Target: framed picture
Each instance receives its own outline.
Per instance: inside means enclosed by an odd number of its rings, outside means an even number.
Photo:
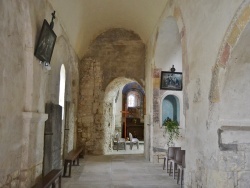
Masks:
[[[49,63],[51,59],[53,51],[57,36],[56,35],[52,29],[50,27],[47,21],[45,20],[44,20],[40,34],[38,41],[36,46],[35,55],[39,60],[43,62],[47,62]]]
[[[161,76],[160,89],[167,90],[182,90],[182,73],[180,72],[173,72],[161,71]]]

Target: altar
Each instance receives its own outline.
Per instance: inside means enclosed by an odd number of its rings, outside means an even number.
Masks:
[[[129,137],[129,132],[132,133],[132,134],[134,138],[138,138],[140,140],[144,140],[144,123],[140,121],[140,118],[128,117],[126,119],[126,138]],[[123,125],[123,133],[125,129],[125,125]]]

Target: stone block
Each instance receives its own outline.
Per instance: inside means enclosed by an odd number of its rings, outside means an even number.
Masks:
[[[227,42],[223,50],[223,52],[220,58],[220,62],[223,66],[227,66],[226,65],[229,58],[230,52],[230,46]]]
[[[246,152],[245,153],[245,169],[243,170],[250,171],[250,151]],[[249,175],[249,177],[250,177],[250,176]]]
[[[94,117],[92,115],[89,115],[82,117],[81,120],[82,123],[93,123],[94,121]]]
[[[219,162],[219,169],[223,171],[240,171],[244,169],[245,167],[245,152],[241,151],[236,152],[232,151],[222,151],[221,153],[220,151]]]
[[[240,126],[239,129],[235,130],[228,130],[224,131],[221,133],[222,143],[225,144],[237,144],[235,143],[239,144],[246,143],[250,144],[249,136],[250,132],[250,131],[240,130]]]
[[[161,77],[161,73],[162,69],[154,69],[153,72],[153,78],[160,78]]]
[[[20,176],[20,172],[21,171],[18,170],[14,171],[11,175],[12,179],[15,179],[19,177]]]
[[[232,30],[229,37],[228,36],[227,42],[231,45],[229,46],[234,47],[235,44],[239,36],[241,31],[240,30],[236,24],[232,29]]]
[[[235,182],[235,173],[231,172],[226,172],[214,170],[208,170],[207,175],[207,185],[209,185],[209,187],[220,188],[218,187],[229,188],[234,188]]]
[[[11,188],[19,188],[19,181],[20,180],[16,179],[12,181],[11,184]]]
[[[238,188],[248,188],[250,184],[250,171],[241,171],[243,172],[239,172],[238,175]]]
[[[247,24],[250,18],[250,6],[247,6],[243,11],[239,17],[237,21],[237,25],[240,30],[243,31],[243,30]]]
[[[154,78],[153,81],[153,87],[157,89],[158,88],[159,90],[160,86],[160,78]]]
[[[178,20],[181,15],[181,11],[179,7],[175,7],[174,12],[174,17]]]
[[[239,151],[241,151],[250,152],[250,144],[243,143],[245,144],[238,144],[238,146],[237,146]]]

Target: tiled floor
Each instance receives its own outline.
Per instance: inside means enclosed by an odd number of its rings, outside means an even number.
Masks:
[[[84,159],[80,159],[80,166],[76,166],[72,167],[72,174],[71,178],[62,178],[62,188],[164,188],[174,188],[181,187],[176,184],[176,180],[171,177],[169,177],[165,170],[162,170],[162,164],[158,164],[151,163],[145,160],[143,154],[121,154],[119,155],[111,155],[93,156],[87,155]]]

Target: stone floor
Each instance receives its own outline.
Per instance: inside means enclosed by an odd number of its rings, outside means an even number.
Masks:
[[[120,154],[118,155],[112,155],[92,156],[88,155],[83,158],[85,159],[80,159],[80,166],[76,166],[72,167],[72,174],[71,178],[62,178],[62,188],[164,188],[175,188],[180,187],[172,177],[168,176],[165,170],[162,170],[162,163],[151,163],[145,160],[143,154]]]

